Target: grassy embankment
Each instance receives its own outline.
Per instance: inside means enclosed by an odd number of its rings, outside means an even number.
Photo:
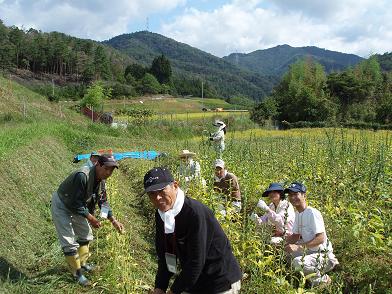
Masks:
[[[83,117],[65,108],[60,113],[57,104],[51,104],[41,97],[14,83],[10,84],[0,77],[1,100],[0,116],[1,118],[0,139],[0,199],[2,204],[0,208],[0,293],[74,293],[82,290],[72,282],[66,269],[62,254],[59,247],[50,215],[50,200],[51,194],[66,175],[77,166],[71,162],[76,153],[111,147],[116,150],[142,150],[150,146],[129,138],[120,130],[112,130],[104,126],[92,125]],[[100,253],[93,256],[93,260],[100,266],[93,279],[98,282],[88,292],[94,293],[111,292],[112,286],[118,287],[120,278],[125,274],[132,275],[132,283],[128,279],[122,289],[128,288],[131,292],[138,293],[140,289],[135,280],[151,285],[153,277],[151,271],[154,266],[150,253],[149,228],[141,217],[138,206],[131,205],[133,193],[132,178],[121,169],[113,178],[113,182],[109,182],[113,191],[112,204],[119,219],[123,220],[129,234],[119,236],[107,225],[96,234],[97,240],[92,249]],[[134,256],[133,262],[127,262],[127,268],[115,258],[111,258],[110,252],[121,253],[120,249],[134,252],[129,256]],[[101,260],[100,256],[105,256],[106,260]],[[124,292],[117,287],[117,292]],[[136,266],[139,262],[144,266]],[[132,260],[128,258],[124,262]]]

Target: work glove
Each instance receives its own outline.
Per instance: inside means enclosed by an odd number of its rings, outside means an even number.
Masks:
[[[258,217],[258,215],[257,214],[253,212],[249,217],[250,219],[251,220],[255,222],[257,221]]]
[[[257,204],[257,208],[258,207],[266,211],[268,211],[270,209],[268,205],[261,199],[260,199]]]

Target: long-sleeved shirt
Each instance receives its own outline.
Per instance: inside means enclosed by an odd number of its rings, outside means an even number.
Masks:
[[[241,199],[241,195],[239,183],[237,178],[234,174],[227,172],[225,176],[224,177],[220,179],[216,178],[214,182],[214,190],[218,192],[220,192],[226,195],[227,196],[231,196],[232,200],[240,201]]]
[[[286,235],[292,235],[293,226],[295,219],[295,212],[293,206],[286,200],[281,200],[276,208],[272,202],[269,206],[270,211],[260,217],[260,222],[267,222],[275,226],[276,231],[277,235],[283,235],[283,233]],[[285,215],[287,211],[287,218]]]
[[[62,182],[57,190],[59,197],[66,207],[74,213],[87,217],[90,212],[93,212],[93,208],[100,199],[106,198],[106,191],[102,191],[101,182],[96,180],[95,167],[90,168],[85,165],[71,174]],[[108,217],[112,215],[111,211],[109,216],[108,212]]]
[[[99,195],[94,194],[87,202],[87,207],[90,213],[90,214],[94,215],[96,207],[96,204],[98,204],[98,207],[101,209],[103,203],[105,203],[105,202],[109,205],[108,201],[106,187],[106,180],[102,180],[100,184],[100,188]],[[85,167],[92,168],[96,165],[92,162],[89,158],[84,166]],[[109,206],[109,210],[107,214],[107,218],[113,217],[113,213],[110,207],[111,206]]]
[[[200,177],[201,171],[200,164],[192,159],[188,159],[190,160],[185,163],[181,162],[179,172],[181,177],[184,177],[188,179],[188,181],[198,177]]]
[[[175,254],[181,266],[181,270],[174,280],[171,290],[176,294],[184,292],[209,294],[222,292],[230,289],[231,284],[241,279],[241,273],[239,265],[232,252],[230,243],[221,227],[210,209],[203,204],[195,200],[185,197],[184,203],[182,208],[175,218],[175,229],[173,234],[164,234],[164,224],[157,211],[155,215],[156,227],[156,248],[158,256],[158,269],[155,281],[155,287],[165,291],[167,290],[172,273],[168,271],[165,258],[165,252]]]
[[[210,134],[210,137],[212,141],[214,141],[217,146],[223,151],[225,148],[225,142],[224,144],[225,138],[225,134],[223,130],[224,129],[219,128],[216,132]]]

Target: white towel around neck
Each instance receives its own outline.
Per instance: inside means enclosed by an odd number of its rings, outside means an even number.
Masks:
[[[183,206],[185,196],[183,191],[179,188],[178,187],[177,192],[176,199],[172,209],[167,210],[169,211],[163,212],[158,209],[158,212],[161,218],[164,223],[164,226],[165,234],[173,233],[175,228],[175,217],[181,210]]]
[[[228,171],[226,170],[224,170],[224,173],[222,177],[215,176],[215,182],[219,182],[227,176]]]

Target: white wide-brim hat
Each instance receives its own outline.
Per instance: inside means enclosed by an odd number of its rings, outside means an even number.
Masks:
[[[182,150],[179,155],[179,157],[183,158],[184,157],[192,157],[196,155],[196,153],[192,152],[191,152],[188,150]]]

